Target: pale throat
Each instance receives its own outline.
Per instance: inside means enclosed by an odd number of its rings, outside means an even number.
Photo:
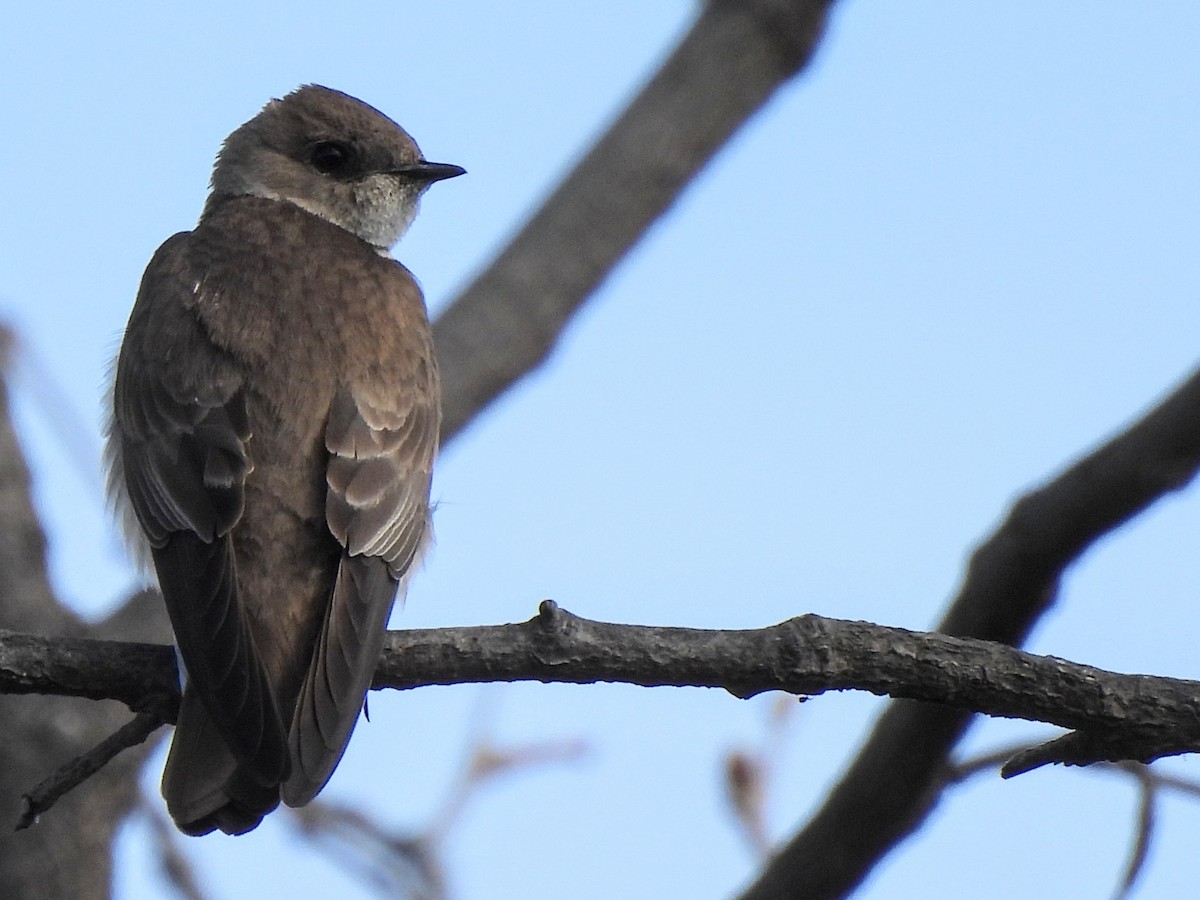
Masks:
[[[304,197],[281,197],[310,213],[331,222],[374,246],[381,255],[389,256],[390,248],[395,245],[406,232],[414,220],[419,209],[419,193],[397,185],[395,178],[387,175],[373,175],[353,185],[352,196],[346,203],[334,205],[316,202]]]

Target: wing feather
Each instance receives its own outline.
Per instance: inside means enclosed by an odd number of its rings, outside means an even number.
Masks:
[[[243,513],[245,480],[253,468],[249,447],[251,438],[240,371],[207,336],[194,312],[196,279],[189,267],[186,233],[166,242],[148,266],[122,346],[116,372],[110,456],[121,468],[115,475],[149,543],[159,581],[189,679],[188,689],[196,691],[237,758],[263,783],[284,778],[288,764],[283,726],[238,597],[236,568],[229,533]]]
[[[429,538],[429,493],[440,422],[436,394],[432,391],[396,391],[409,404],[392,409],[355,396],[351,390],[342,390],[333,401],[325,436],[328,451],[326,520],[331,532],[344,548],[329,610],[320,635],[314,659],[300,694],[289,738],[292,754],[292,774],[283,787],[282,800],[291,806],[304,805],[324,786],[340,759],[355,725],[381,653],[386,624],[399,587]]]

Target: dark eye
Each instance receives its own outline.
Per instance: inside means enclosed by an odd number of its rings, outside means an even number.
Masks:
[[[321,173],[334,175],[344,172],[350,165],[353,156],[351,148],[343,143],[335,141],[321,141],[312,146],[310,153],[310,160],[313,166]]]

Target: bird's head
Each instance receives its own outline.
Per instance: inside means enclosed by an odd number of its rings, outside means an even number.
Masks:
[[[460,166],[425,161],[416,143],[401,127],[374,108],[346,94],[317,85],[306,85],[266,105],[260,113],[233,132],[225,142],[214,167],[210,204],[226,197],[248,195],[288,202],[333,223],[384,251],[396,243],[410,225],[418,210],[420,197],[433,182],[465,173]]]

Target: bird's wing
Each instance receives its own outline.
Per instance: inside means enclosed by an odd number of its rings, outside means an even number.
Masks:
[[[345,547],[326,621],[322,628],[313,662],[301,692],[291,730],[292,774],[282,791],[284,802],[294,806],[307,802],[322,788],[339,761],[353,729],[380,655],[386,625],[399,583],[416,561],[429,535],[429,490],[440,425],[436,393],[420,386],[395,385],[395,396],[408,399],[391,407],[345,389],[334,398],[326,432],[328,452],[326,520],[333,535]]]
[[[239,368],[208,338],[194,312],[205,288],[188,260],[186,233],[166,241],[148,266],[121,349],[114,386],[113,461],[135,515],[150,545],[157,575],[190,682],[240,761],[266,783],[281,781],[289,765],[280,717],[238,598],[235,566],[229,533],[243,512],[245,479],[253,467],[248,447],[251,437]]]

